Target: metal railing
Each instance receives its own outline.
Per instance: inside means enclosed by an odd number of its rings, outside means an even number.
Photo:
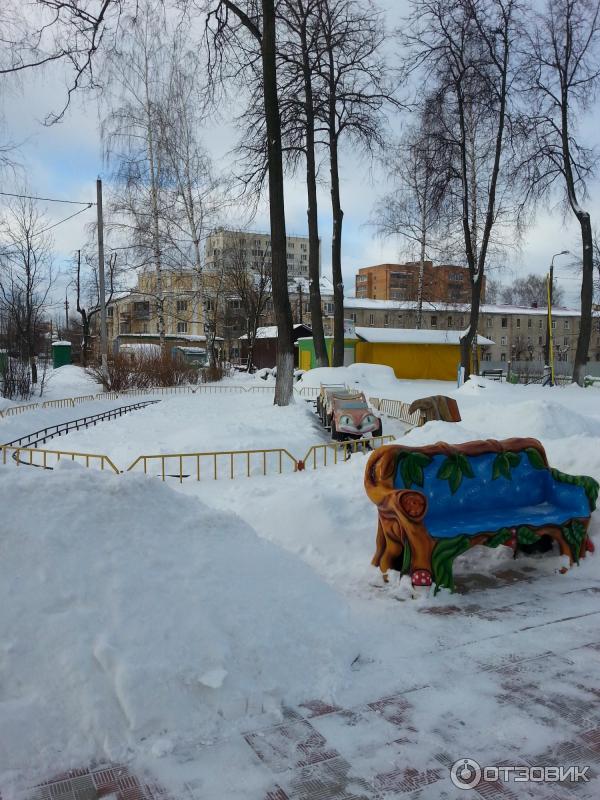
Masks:
[[[16,415],[35,409],[39,408],[39,403],[31,403],[18,406],[9,407],[2,411],[0,411],[0,417],[4,417],[9,416]]]
[[[321,466],[325,467],[336,464],[340,461],[346,461],[353,452],[366,452],[390,442],[395,441],[395,435],[382,435],[369,438],[345,441],[324,443],[311,446],[302,460],[298,461],[298,467],[300,471],[307,469],[316,469]]]
[[[271,448],[236,451],[215,451],[192,453],[140,455],[134,460],[127,470],[132,471],[138,464],[142,464],[144,473],[148,475],[148,468],[158,462],[160,470],[156,473],[163,481],[168,477],[177,477],[182,484],[184,478],[191,477],[195,480],[246,477],[254,475],[280,474],[297,471],[297,460],[286,448]],[[175,465],[175,472],[170,465],[173,461]]]
[[[52,470],[56,464],[62,460],[69,460],[73,462],[82,462],[86,468],[99,467],[102,471],[106,467],[118,475],[120,471],[109,457],[103,454],[83,453],[79,452],[52,450],[23,447],[15,447],[8,445],[1,445],[0,450],[2,454],[1,459],[3,466],[12,461],[17,467],[21,465],[38,467],[48,470]]]
[[[44,401],[41,406],[43,408],[55,408],[74,407],[75,403],[75,398],[62,398],[64,399],[59,399]]]
[[[392,418],[397,419],[415,427],[423,426],[424,422],[424,418],[421,411],[410,412],[410,406],[402,401],[389,399],[369,398],[369,401],[374,408]]]
[[[4,444],[4,446],[13,446],[19,448],[32,446],[36,447],[55,437],[68,433],[73,430],[84,429],[101,421],[113,419],[134,410],[138,410],[152,404],[157,404],[160,400],[150,400],[128,405],[69,421],[51,425],[20,437]]]

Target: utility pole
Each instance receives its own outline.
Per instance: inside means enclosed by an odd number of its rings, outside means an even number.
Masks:
[[[98,253],[100,316],[100,343],[102,370],[106,376],[108,373],[108,353],[106,299],[105,294],[105,274],[104,251],[103,206],[102,208],[102,182],[99,177],[97,180],[97,219],[98,241]]]
[[[544,349],[545,361],[546,366],[550,367],[551,373],[551,378],[550,385],[554,384],[554,370],[552,346],[552,312],[553,290],[553,269],[554,259],[559,256],[569,254],[568,250],[558,252],[552,256],[550,268],[547,278],[547,296],[548,300],[547,319],[546,344]]]
[[[69,306],[67,294],[65,294],[65,315],[66,329],[68,333],[69,327]]]

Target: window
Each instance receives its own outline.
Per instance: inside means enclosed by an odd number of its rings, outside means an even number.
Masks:
[[[148,325],[147,323],[143,323],[142,328],[142,332],[144,333],[148,333]]]
[[[528,322],[527,327],[530,328],[532,327],[532,321],[530,317],[528,320]]]
[[[556,329],[556,320],[552,320],[552,324],[551,325],[553,330]]]
[[[567,319],[565,319],[563,324],[564,330],[570,330],[570,321]]]
[[[349,319],[354,323],[356,323],[357,316],[355,312],[351,312],[349,315]]]
[[[505,317],[501,319],[501,326],[502,328],[506,328],[508,327],[507,322],[507,318]]]
[[[459,326],[462,330],[465,326],[464,317],[461,316],[459,319]]]
[[[386,313],[384,316],[384,327],[388,327],[389,325],[389,314]]]
[[[484,360],[489,362],[490,360],[491,362],[491,353],[489,352],[485,352],[484,355]]]
[[[331,302],[326,302],[324,305],[326,314],[331,315],[334,313],[334,304]]]
[[[502,346],[506,346],[507,342],[507,338],[506,336],[502,336],[501,338],[501,342],[500,342]]]
[[[491,328],[493,325],[493,318],[491,317],[487,317],[486,320],[486,326],[487,328]]]
[[[188,327],[187,322],[178,322],[177,325],[177,333],[186,333]]]
[[[374,325],[374,314],[372,313],[370,314],[369,315],[369,325],[372,326]]]
[[[540,337],[538,337],[538,345],[542,345],[543,343],[543,339],[540,335]]]
[[[437,326],[437,317],[436,315],[432,315],[431,317],[431,321],[430,323],[432,328],[436,328]]]
[[[235,310],[240,309],[241,305],[239,298],[233,298],[228,301],[228,305],[230,309]]]
[[[504,362],[505,360],[506,362],[506,353],[502,352],[500,356],[500,360]]]
[[[521,327],[521,322],[520,318],[517,318],[516,321],[516,327],[519,328]]]
[[[543,326],[543,320],[541,319],[539,320],[538,321],[538,327],[540,330]]]
[[[563,346],[567,346],[569,345],[569,341],[568,337],[564,337],[563,340]]]
[[[112,318],[113,316],[113,308],[114,307],[111,306],[107,307],[107,316],[108,318]]]
[[[186,300],[177,300],[176,303],[176,309],[178,312],[187,311],[188,309],[188,301]]]
[[[447,321],[447,325],[448,329],[452,328],[453,324],[453,318],[452,316],[448,316]]]
[[[214,310],[214,304],[212,300],[210,299],[206,299],[204,304],[205,308],[206,311],[210,311]]]

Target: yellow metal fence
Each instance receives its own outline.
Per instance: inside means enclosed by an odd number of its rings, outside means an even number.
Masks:
[[[142,471],[146,474],[159,477],[164,481],[170,477],[177,478],[181,484],[186,477],[195,481],[228,479],[279,474],[289,474],[303,470],[332,466],[346,461],[353,452],[366,452],[394,440],[395,436],[388,435],[352,441],[319,443],[310,447],[303,459],[298,459],[285,448],[271,448],[234,451],[217,451],[169,454],[147,454],[138,456],[125,471]],[[107,469],[117,474],[122,473],[108,455],[5,445],[0,447],[0,462],[4,465],[8,464],[34,466],[52,470],[62,459],[77,463],[87,468]]]
[[[97,454],[33,448],[22,448],[4,445],[0,447],[2,464],[12,463],[16,466],[24,465],[40,467],[46,469],[50,469],[57,465],[61,460],[79,463],[88,468],[95,467],[102,470],[106,468],[119,475],[120,471],[109,457],[103,454]]]
[[[297,470],[297,459],[285,448],[272,448],[235,451],[218,451],[193,453],[140,455],[126,470],[130,472],[141,465],[145,474],[153,474],[164,480],[168,477],[176,477],[182,483],[185,476],[197,481],[208,479],[216,480],[226,478],[231,479],[256,475],[293,473]]]

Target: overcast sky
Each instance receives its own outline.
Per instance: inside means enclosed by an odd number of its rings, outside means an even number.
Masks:
[[[93,94],[78,95],[61,123],[47,128],[42,123],[46,114],[57,109],[64,98],[64,77],[59,69],[33,73],[4,96],[5,134],[10,140],[21,143],[18,156],[24,167],[19,183],[26,182],[31,194],[95,202],[95,177],[108,178],[102,158],[97,99]],[[341,155],[342,201],[344,212],[343,268],[347,295],[354,294],[354,274],[359,267],[398,259],[404,251],[400,241],[380,241],[368,223],[377,198],[390,189],[384,164],[367,162],[363,157],[346,148]],[[581,249],[578,223],[571,214],[563,221],[561,210],[540,212],[526,235],[522,247],[511,256],[506,270],[498,277],[504,282],[523,272],[545,273],[554,253],[568,248],[577,256]],[[57,266],[65,272],[74,252],[85,243],[85,225],[94,218],[95,208],[54,229]],[[204,142],[219,169],[229,164],[228,150],[235,144],[237,133],[227,119],[232,109],[224,108],[221,120],[208,122],[204,135]],[[286,181],[286,211],[287,227],[289,234],[306,234],[305,189],[300,171],[297,179]],[[320,191],[320,231],[322,239],[322,265],[325,275],[330,271],[331,224],[328,187],[324,184]],[[556,270],[570,305],[578,305],[578,281],[569,276],[567,266],[568,258],[556,259]],[[52,223],[73,213],[73,206],[41,203]],[[600,217],[600,185],[595,182],[589,186],[591,196],[587,203],[592,215],[592,223]],[[387,8],[389,27],[399,24],[402,12],[401,5],[390,0],[382,6]],[[594,134],[598,128],[599,114],[583,121],[588,143],[594,143]],[[268,230],[268,214],[264,203],[251,227],[257,230]],[[391,120],[390,128],[393,134],[400,133],[403,117],[399,115]],[[4,191],[10,191],[15,184],[10,179],[3,181]],[[64,293],[64,281],[60,282],[57,296]]]

